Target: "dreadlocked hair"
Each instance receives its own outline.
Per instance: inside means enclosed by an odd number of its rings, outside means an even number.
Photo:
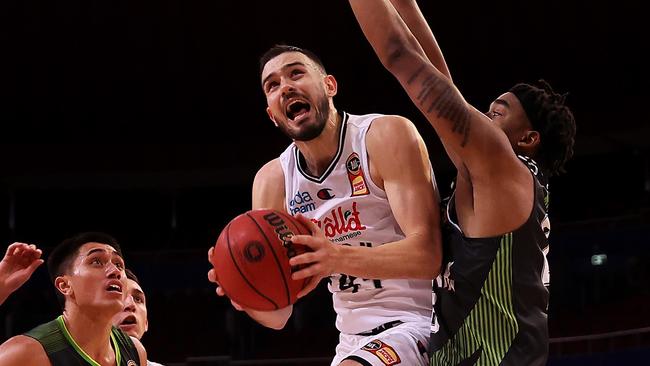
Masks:
[[[576,130],[575,120],[572,112],[565,104],[567,94],[557,94],[545,80],[540,79],[535,84],[521,83],[517,84],[510,90],[520,101],[534,129],[540,133],[540,147],[537,153],[537,159],[545,173],[549,176],[558,175],[565,172],[564,167],[566,163],[573,155]]]

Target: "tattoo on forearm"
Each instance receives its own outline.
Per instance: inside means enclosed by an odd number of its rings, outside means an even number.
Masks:
[[[439,76],[431,72],[427,73],[424,64],[408,79],[407,84],[410,85],[421,79],[421,88],[416,98],[417,102],[423,109],[428,114],[436,110],[438,118],[443,118],[449,120],[452,124],[452,132],[462,135],[461,147],[463,147],[468,143],[470,128],[470,113],[453,89],[453,87]]]

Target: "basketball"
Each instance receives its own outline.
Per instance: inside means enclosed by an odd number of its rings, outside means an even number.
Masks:
[[[298,292],[307,284],[308,278],[296,281],[291,278],[291,274],[300,268],[290,268],[289,259],[311,249],[305,246],[292,243],[289,239],[295,234],[310,234],[308,229],[289,214],[275,210],[261,209],[246,212],[232,219],[220,233],[210,260],[216,271],[219,284],[230,299],[247,308],[263,311],[269,311],[283,308],[296,302]]]

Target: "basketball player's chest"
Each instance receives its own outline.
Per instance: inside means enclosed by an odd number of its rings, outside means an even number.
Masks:
[[[299,175],[295,176],[287,192],[286,206],[291,215],[301,214],[309,218],[319,226],[328,239],[336,243],[345,243],[353,245],[363,242],[376,241],[375,236],[388,234],[394,235],[396,226],[392,221],[392,214],[387,199],[381,196],[382,192],[378,195],[371,189],[366,167],[361,165],[360,161],[354,161],[354,155],[352,159],[347,159],[334,169],[330,173],[322,182],[315,182]]]

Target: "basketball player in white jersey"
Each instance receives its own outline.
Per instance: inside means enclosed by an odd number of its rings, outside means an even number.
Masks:
[[[341,338],[331,365],[349,366],[426,365],[432,308],[431,281],[438,273],[441,262],[438,201],[427,150],[415,127],[406,118],[378,114],[354,115],[336,110],[333,101],[338,89],[335,78],[327,74],[319,58],[309,51],[291,46],[274,46],[260,60],[262,86],[268,103],[267,112],[274,124],[294,141],[281,156],[264,165],[256,175],[253,187],[253,209],[268,208],[289,211],[311,226],[313,237],[303,235],[301,241],[315,251],[292,259],[312,264],[301,272],[295,272],[294,276],[313,277],[301,296],[313,290],[322,278],[327,277],[337,317],[336,324]],[[264,326],[282,329],[292,313],[292,306],[272,312],[254,311],[234,304]],[[217,281],[212,270],[209,279]]]

